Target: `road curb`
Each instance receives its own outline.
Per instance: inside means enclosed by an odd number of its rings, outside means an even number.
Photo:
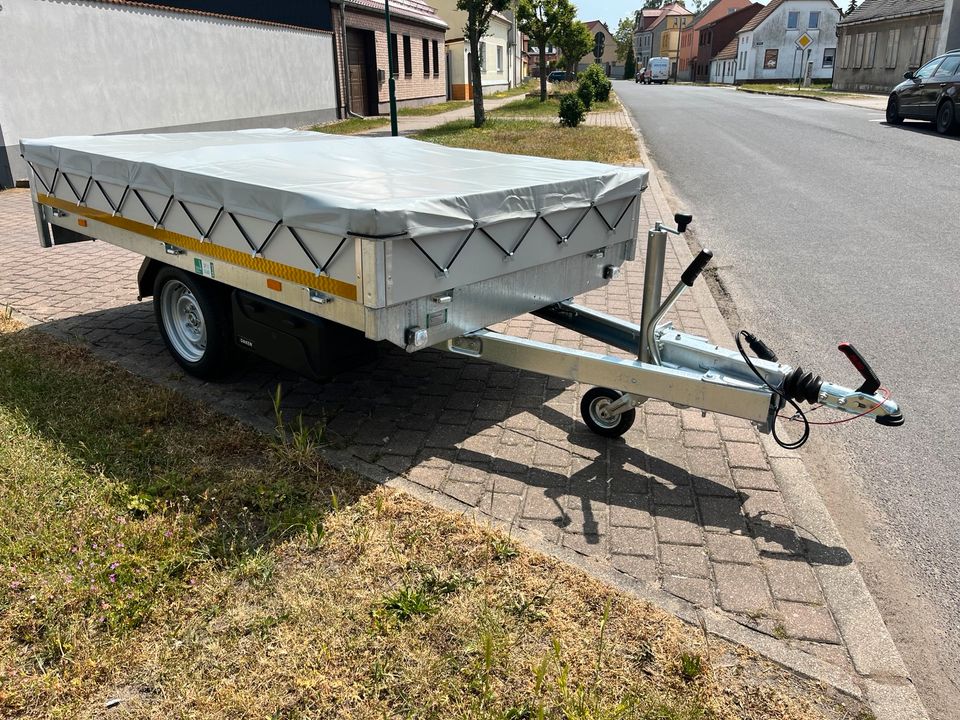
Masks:
[[[747,89],[740,85],[736,90],[750,94],[756,94],[783,97],[790,97],[814,100],[825,102],[834,102],[827,98],[808,95],[799,93],[779,92],[765,91],[761,90]]]
[[[710,631],[746,646],[791,670],[826,683],[840,691],[867,701],[878,720],[928,720],[928,715],[872,596],[852,558],[845,564],[830,564],[830,558],[810,562],[855,669],[855,675],[787,646],[775,639],[742,626],[725,616],[715,613],[722,621],[706,625]],[[840,548],[849,556],[845,543],[798,453],[779,447],[770,436],[761,434],[760,440],[778,482],[784,502],[796,526],[824,544]],[[713,342],[730,337],[731,332],[707,283],[695,283],[692,290]],[[626,107],[622,105],[637,138],[642,160],[650,170],[651,193],[663,218],[672,215],[667,195],[671,194],[645,145],[637,121]],[[679,236],[670,236],[673,249],[684,264],[693,260],[693,252]]]

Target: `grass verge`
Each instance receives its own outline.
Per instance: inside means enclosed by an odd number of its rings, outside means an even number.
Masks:
[[[453,717],[516,720],[539,718],[685,720],[852,718],[858,708],[842,704],[740,648],[710,639],[667,614],[615,591],[560,562],[529,552],[502,534],[325,466],[314,451],[323,435],[281,423],[275,440],[94,358],[85,350],[0,319],[0,716],[26,718],[106,717],[166,718]]]
[[[512,88],[485,95],[484,97],[490,99],[499,99],[521,95],[524,95],[539,88],[539,81],[531,81]]]
[[[310,129],[314,131],[331,134],[348,135],[360,133],[369,130],[388,126],[390,122],[389,117],[372,117],[368,118],[349,118],[344,120],[321,125],[315,125]]]
[[[490,112],[491,117],[508,117],[512,116],[527,117],[549,117],[554,118],[558,116],[560,102],[559,97],[553,96],[546,101],[541,103],[538,97],[521,99],[513,101]],[[615,111],[620,108],[614,99],[606,102],[597,102],[592,105],[591,112]]]
[[[795,85],[788,84],[758,83],[738,86],[738,90],[746,92],[798,97],[810,97],[822,99],[838,99],[854,97],[858,95],[834,90],[828,85],[815,85],[805,88],[799,88]]]
[[[472,101],[466,100],[455,100],[417,107],[412,107],[402,108],[398,110],[398,116],[430,116],[468,107],[472,106]]]
[[[603,127],[582,125],[576,128],[565,128],[555,124],[532,120],[489,119],[480,129],[473,128],[472,121],[456,121],[423,131],[417,135],[419,139],[450,146],[570,160],[585,160],[608,163],[630,164],[640,161],[636,140],[628,128]]]

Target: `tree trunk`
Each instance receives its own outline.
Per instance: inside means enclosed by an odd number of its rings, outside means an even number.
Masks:
[[[469,40],[471,51],[472,66],[469,68],[473,95],[474,119],[474,128],[481,128],[485,122],[485,118],[479,49],[479,38],[474,28],[476,27],[474,23],[468,23],[471,30]]]
[[[547,98],[547,73],[546,62],[545,41],[541,41],[539,44],[540,84],[540,103],[546,102]]]

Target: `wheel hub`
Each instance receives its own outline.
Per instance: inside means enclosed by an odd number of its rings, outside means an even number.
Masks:
[[[165,332],[175,352],[188,362],[199,362],[203,357],[206,350],[206,330],[204,318],[198,302],[192,291],[183,282],[172,280],[163,286],[161,293],[161,313]]]

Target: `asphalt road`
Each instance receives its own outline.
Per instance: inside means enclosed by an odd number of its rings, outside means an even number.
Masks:
[[[682,205],[695,216],[696,241],[713,249],[721,280],[731,295],[743,326],[760,335],[788,364],[800,364],[844,385],[859,385],[858,375],[835,348],[839,340],[854,342],[905,409],[906,426],[890,429],[866,420],[814,430],[821,440],[807,455],[838,524],[853,537],[857,523],[865,526],[865,538],[847,537],[852,547],[868,559],[867,577],[906,659],[923,689],[931,673],[948,675],[941,703],[956,692],[956,674],[947,671],[960,649],[960,367],[960,256],[960,138],[938,136],[926,122],[887,126],[882,112],[812,100],[746,94],[729,89],[686,86],[643,86],[621,81],[615,88],[638,122],[650,152]],[[937,648],[911,638],[932,636]]]

